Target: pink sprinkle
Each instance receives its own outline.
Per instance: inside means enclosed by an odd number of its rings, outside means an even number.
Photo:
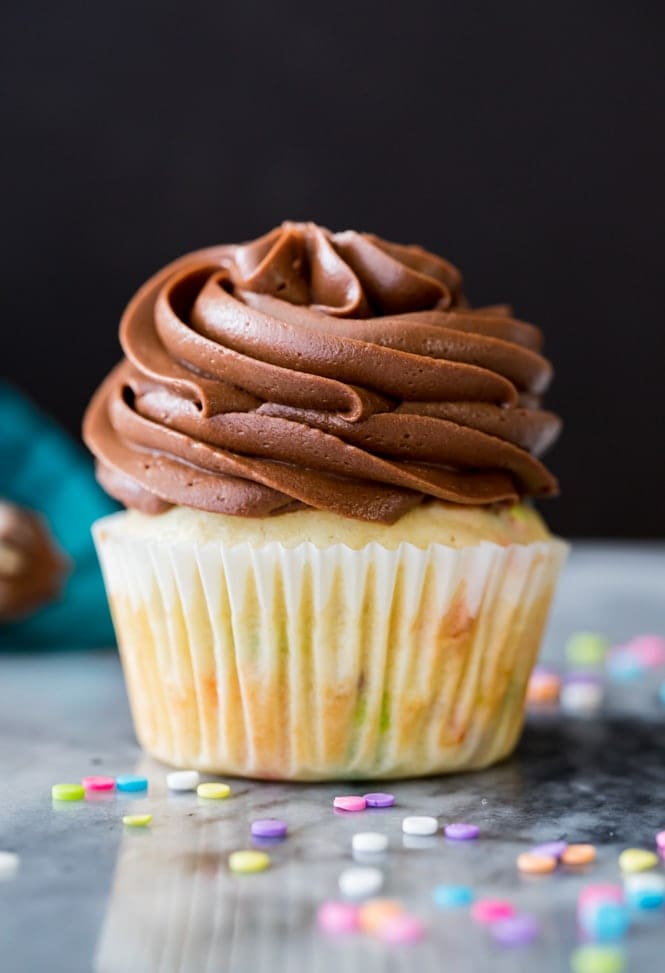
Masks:
[[[657,667],[665,664],[665,638],[657,635],[650,634],[646,634],[635,637],[629,641],[626,647],[629,652],[639,657],[643,664],[648,667]]]
[[[656,843],[661,852],[665,852],[665,830],[658,832],[656,838]]]
[[[611,902],[621,904],[624,902],[624,894],[623,889],[620,885],[607,883],[600,883],[585,886],[579,894],[578,899],[578,909],[583,910],[589,906],[602,902]]]
[[[488,924],[511,917],[515,914],[515,910],[512,904],[506,900],[496,899],[480,899],[473,904],[471,910],[472,917],[478,922]]]
[[[346,795],[344,796],[338,796],[334,798],[333,804],[336,809],[341,810],[355,812],[365,810],[367,805],[364,797],[356,795]]]
[[[382,922],[377,931],[378,937],[389,944],[398,944],[415,943],[423,938],[427,928],[417,917],[406,914],[399,914]]]
[[[358,908],[352,904],[331,900],[322,904],[319,908],[317,914],[318,925],[321,930],[332,935],[344,934],[354,932],[359,928]]]
[[[107,791],[115,789],[115,779],[111,777],[101,776],[87,776],[82,778],[82,784],[86,790],[95,791]]]

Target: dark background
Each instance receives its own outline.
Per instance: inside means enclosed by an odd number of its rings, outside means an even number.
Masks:
[[[664,5],[653,2],[477,2],[346,3],[240,2],[43,2],[3,5],[0,28],[3,43],[2,126],[6,170],[3,182],[1,370],[75,431],[92,390],[119,355],[115,328],[124,303],[145,277],[172,257],[203,245],[252,238],[286,218],[318,220],[334,229],[363,228],[400,242],[420,242],[461,266],[473,303],[512,300],[518,315],[542,325],[557,374],[548,403],[563,414],[567,428],[549,460],[562,481],[563,497],[544,506],[552,526],[569,535],[665,536],[663,207],[665,167],[662,109]]]

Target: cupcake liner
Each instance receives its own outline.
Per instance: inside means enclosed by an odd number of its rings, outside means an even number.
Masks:
[[[137,734],[145,749],[167,763],[240,776],[296,780],[407,777],[486,766],[506,756],[514,746],[522,726],[526,686],[537,652],[566,545],[558,540],[503,547],[488,542],[458,550],[434,543],[426,550],[404,543],[392,551],[372,542],[358,551],[339,544],[321,550],[308,542],[291,549],[273,542],[260,547],[165,542],[131,534],[121,513],[96,523],[94,534],[110,598]]]

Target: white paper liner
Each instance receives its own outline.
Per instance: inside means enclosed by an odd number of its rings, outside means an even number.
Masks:
[[[123,514],[99,521],[94,532],[110,598],[138,737],[148,752],[173,765],[252,777],[291,779],[380,778],[430,774],[486,766],[509,754],[521,730],[526,684],[538,650],[557,576],[568,548],[559,540],[503,547],[488,542],[458,550],[433,543],[426,551],[404,543],[393,551],[372,543],[358,551],[339,544],[320,550],[308,542],[290,550],[274,542],[255,549],[246,544],[227,549],[220,544],[166,543],[133,535],[123,527]]]

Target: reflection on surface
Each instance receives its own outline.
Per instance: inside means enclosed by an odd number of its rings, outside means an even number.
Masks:
[[[568,968],[568,955],[576,944],[575,899],[585,882],[617,881],[616,855],[621,845],[650,841],[661,823],[662,805],[653,797],[665,794],[662,724],[625,720],[590,721],[538,718],[529,724],[515,758],[500,766],[475,774],[385,784],[397,795],[396,807],[340,817],[331,812],[334,794],[362,790],[364,785],[292,785],[231,781],[232,797],[222,801],[203,801],[194,794],[168,794],[163,767],[145,758],[135,770],[151,779],[149,795],[138,800],[122,795],[122,814],[149,810],[154,816],[151,829],[123,832],[114,880],[96,955],[95,973],[267,973],[354,970],[373,973],[451,969],[458,973],[476,973],[491,968],[494,973],[553,973]],[[338,896],[337,881],[341,869],[352,864],[351,837],[356,830],[384,830],[391,848],[379,864],[387,876],[383,894],[398,898],[429,925],[428,939],[418,945],[394,949],[363,935],[330,940],[317,931],[314,914],[320,901]],[[486,931],[473,924],[467,910],[437,911],[431,900],[432,887],[441,882],[470,885],[481,895],[508,897],[519,910],[537,914],[544,930],[540,941],[522,950],[497,950]],[[517,874],[516,854],[533,844],[558,838],[593,842],[599,846],[599,861],[589,869],[565,871],[534,880]],[[252,846],[249,829],[252,819],[270,816],[286,819],[290,837],[269,847],[272,869],[256,875],[231,875],[226,864],[230,851]],[[401,820],[407,814],[434,814],[442,821],[470,820],[482,829],[477,842],[445,842],[439,835],[414,849],[401,833]],[[639,928],[630,953],[646,957],[663,931],[662,924]],[[639,780],[625,775],[627,766],[643,767]]]

